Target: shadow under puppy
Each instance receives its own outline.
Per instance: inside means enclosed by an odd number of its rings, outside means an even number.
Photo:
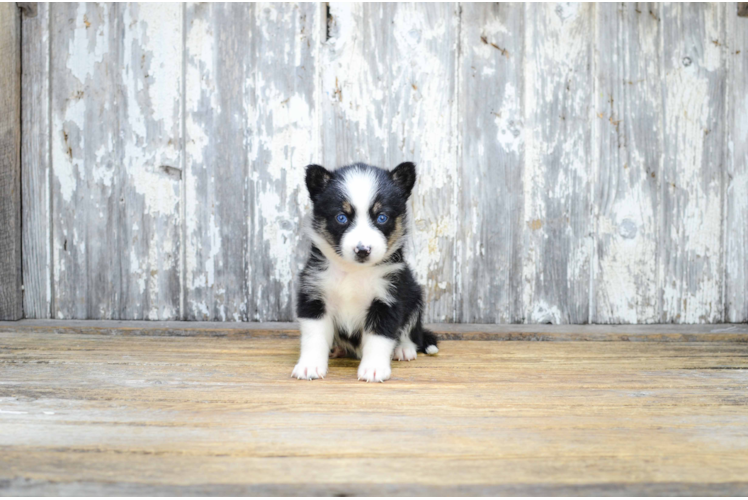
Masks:
[[[391,377],[390,359],[413,361],[418,351],[433,355],[438,352],[436,336],[422,325],[423,293],[403,257],[406,232],[407,202],[416,180],[416,172],[414,163],[405,162],[390,171],[360,163],[329,171],[320,165],[309,165],[306,169],[306,184],[313,206],[313,212],[310,235],[312,241],[311,254],[301,275],[297,300],[297,311],[301,332],[301,352],[299,360],[292,373],[295,378],[312,380],[326,376],[330,351],[333,347],[361,359],[357,379],[369,382],[383,382]]]

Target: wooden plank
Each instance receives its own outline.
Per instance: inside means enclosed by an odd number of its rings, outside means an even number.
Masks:
[[[748,378],[746,347],[740,344],[528,343],[444,342],[439,355],[394,365],[393,379],[384,384],[365,384],[355,381],[356,360],[334,359],[326,381],[300,382],[287,376],[298,352],[296,340],[189,338],[136,338],[0,333],[0,364],[3,374],[0,396],[0,492],[6,495],[44,491],[106,494],[119,491],[160,492],[316,492],[324,494],[378,491],[444,493],[515,492],[601,491],[610,496],[626,492],[747,493],[748,447],[745,389]]]
[[[123,269],[120,250],[126,245],[120,236],[122,213],[122,185],[119,181],[118,116],[117,102],[119,83],[119,31],[118,6],[111,4],[50,4],[51,14],[52,129],[51,135],[53,239],[52,243],[54,306],[53,316],[57,318],[118,318],[121,305],[121,280]]]
[[[411,200],[412,216],[410,249],[406,258],[412,265],[419,282],[425,286],[426,317],[433,321],[454,320],[455,266],[454,238],[456,234],[459,181],[457,173],[457,115],[454,108],[456,88],[456,56],[458,44],[459,8],[454,4],[344,4],[330,3],[329,8],[329,37],[322,50],[322,82],[321,111],[322,163],[332,168],[360,161],[392,169],[403,160],[417,163],[419,177]]]
[[[302,269],[308,253],[308,243],[302,234],[302,217],[311,210],[304,181],[305,165],[319,162],[317,107],[315,96],[317,85],[317,54],[322,33],[319,5],[310,3],[256,4],[256,15],[251,26],[253,58],[251,66],[254,78],[245,91],[249,94],[248,127],[252,132],[249,155],[251,172],[247,200],[247,209],[251,222],[246,259],[248,263],[248,318],[254,321],[289,321],[295,318],[294,302],[295,278]]]
[[[660,29],[659,6],[655,4],[601,4],[596,4],[596,44],[595,165],[593,178],[594,192],[594,230],[596,245],[593,260],[590,321],[596,323],[653,323],[659,319],[659,300],[657,284],[658,200],[658,178],[663,150],[662,109],[660,63]]]
[[[727,120],[726,135],[728,157],[727,162],[727,174],[725,180],[725,206],[724,221],[725,243],[725,307],[724,320],[737,322],[748,321],[748,199],[745,195],[748,191],[748,19],[731,16],[732,7],[727,6],[727,21],[729,29],[729,38],[725,47],[728,72]]]
[[[525,9],[525,27],[524,104],[526,120],[524,186],[525,259],[523,265],[523,301],[526,323],[585,323],[589,322],[590,265],[592,244],[591,191],[592,142],[591,127],[593,84],[592,22],[595,10],[593,4],[526,4]]]
[[[52,313],[52,256],[50,249],[52,227],[50,178],[51,174],[50,147],[50,93],[49,80],[50,57],[49,18],[50,8],[48,3],[38,3],[36,17],[22,16],[22,129],[21,174],[22,186],[24,315],[28,318],[50,318]]]
[[[683,342],[748,342],[748,324],[711,324],[689,325],[670,324],[648,325],[556,325],[534,324],[456,324],[443,323],[426,325],[443,340],[524,341],[568,341]],[[282,322],[260,323],[232,322],[170,321],[47,320],[23,320],[16,322],[0,322],[0,331],[13,331],[21,333],[41,333],[134,336],[190,336],[268,338],[298,338],[298,323]]]
[[[250,215],[247,211],[250,170],[249,146],[253,132],[249,127],[249,101],[255,93],[253,46],[255,42],[253,29],[256,6],[245,4],[188,4],[185,15],[185,131],[184,284],[184,307],[182,318],[190,320],[248,320],[248,264]]]
[[[522,321],[522,247],[525,229],[523,221],[524,108],[523,104],[524,8],[522,4],[499,3],[485,4],[466,3],[461,6],[459,84],[458,101],[462,142],[460,164],[459,218],[456,245],[458,252],[456,310],[456,322],[513,323]]]
[[[53,214],[53,253],[55,317],[62,318],[125,318],[168,319],[179,317],[178,303],[180,163],[181,11],[177,6],[66,4],[53,7],[52,110]]]
[[[722,321],[723,316],[723,290],[724,268],[722,242],[723,184],[725,153],[725,98],[726,80],[724,43],[725,39],[725,4],[666,4],[660,10],[663,44],[662,65],[665,144],[662,171],[660,178],[660,213],[659,284],[662,308],[659,321],[687,323]]]
[[[122,213],[118,226],[122,247],[118,248],[122,262],[119,319],[167,320],[180,318],[180,258],[181,222],[180,207],[182,172],[182,105],[181,98],[182,84],[183,26],[183,5],[142,3],[119,6],[120,31],[123,38],[120,57],[121,77],[121,94],[117,95],[119,115],[117,182],[122,184],[120,203]]]
[[[23,306],[21,248],[21,191],[20,168],[21,139],[21,43],[20,14],[15,3],[5,3],[0,6],[0,320],[16,320],[23,317]]]

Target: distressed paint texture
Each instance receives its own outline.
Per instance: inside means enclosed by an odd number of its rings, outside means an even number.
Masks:
[[[181,9],[179,5],[137,4],[52,4],[52,115],[51,134],[53,231],[54,314],[55,318],[168,319],[179,318],[179,241],[181,86]],[[167,31],[158,25],[161,21],[171,27]]]
[[[251,77],[251,43],[254,33],[249,27],[254,21],[255,5],[217,4],[189,4],[186,9],[185,60],[185,193],[184,318],[190,320],[248,320],[247,289],[248,271],[245,256],[248,250],[248,215],[246,211],[249,164],[247,149],[248,138],[247,101],[255,91]]]
[[[659,287],[662,299],[659,321],[692,323],[721,321],[723,314],[722,300],[724,268],[722,247],[723,175],[725,167],[724,102],[726,83],[724,44],[726,35],[725,4],[665,4],[659,12],[662,26],[662,87],[664,114],[664,150],[662,170],[659,181],[660,203]]]
[[[408,258],[419,280],[425,287],[427,317],[436,321],[452,321],[455,315],[455,258],[454,245],[458,212],[456,201],[459,180],[457,174],[457,138],[455,104],[456,56],[458,47],[459,9],[456,4],[330,4],[329,38],[323,46],[321,111],[322,163],[332,167],[360,161],[391,168],[403,161],[414,161],[418,166],[419,179],[411,200],[412,217],[411,242]]]
[[[121,183],[114,183],[114,176],[120,173],[118,153],[118,109],[117,105],[119,82],[118,6],[111,4],[51,4],[52,28],[52,116],[51,151],[53,168],[52,189],[52,243],[55,296],[53,316],[61,319],[80,318],[118,318],[121,305],[122,252],[126,243],[120,238],[123,209],[121,203]]]
[[[303,266],[308,251],[307,240],[302,236],[301,224],[304,214],[311,210],[304,182],[305,166],[319,161],[316,91],[318,87],[317,72],[317,56],[320,40],[320,7],[315,4],[260,4],[255,5],[256,15],[252,30],[254,53],[253,72],[254,92],[247,91],[251,105],[249,127],[253,135],[250,142],[250,178],[247,210],[250,218],[249,246],[247,254],[249,277],[248,315],[251,321],[289,321],[295,318],[294,281]]]
[[[186,60],[186,90],[185,253],[184,294],[186,319],[261,321],[294,319],[293,278],[301,268],[307,250],[300,244],[302,215],[310,208],[304,185],[304,167],[318,157],[315,96],[317,85],[316,53],[319,45],[318,6],[311,4],[191,4],[187,7]]]
[[[525,255],[523,270],[523,303],[526,321],[533,323],[586,323],[589,319],[590,265],[592,242],[590,186],[591,174],[591,118],[593,89],[592,66],[592,25],[595,14],[595,4],[525,4],[525,32],[524,97],[526,134],[524,179]]]
[[[525,323],[698,323],[748,320],[748,20],[735,16],[736,4],[74,4],[39,4],[37,17],[23,19],[22,167],[24,313],[26,317],[283,321],[294,318],[294,283],[307,252],[301,221],[311,208],[303,183],[304,165],[318,162],[331,168],[361,160],[390,168],[403,161],[417,162],[419,177],[410,206],[412,216],[408,258],[426,291],[427,321]]]
[[[459,131],[462,141],[459,169],[460,188],[457,233],[456,319],[460,322],[521,322],[523,317],[522,294],[522,271],[523,237],[527,229],[523,223],[524,198],[523,179],[524,153],[524,81],[522,69],[524,57],[524,5],[509,3],[462,4],[459,77]]]
[[[658,178],[663,148],[662,119],[662,103],[660,91],[660,29],[659,8],[657,4],[635,4],[601,3],[596,6],[595,38],[596,42],[595,111],[593,122],[595,137],[593,148],[596,163],[593,172],[593,205],[595,248],[593,256],[590,323],[649,323],[658,321],[659,303],[657,291],[657,236]]]

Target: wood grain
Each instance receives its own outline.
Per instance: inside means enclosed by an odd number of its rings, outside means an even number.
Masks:
[[[736,17],[730,14],[734,10],[727,4],[727,22],[729,37],[725,49],[725,57],[729,70],[726,105],[727,127],[726,140],[727,158],[724,195],[725,199],[724,228],[725,234],[725,321],[748,321],[748,199],[745,195],[748,191],[748,91],[748,19]]]
[[[593,255],[590,321],[594,323],[652,323],[658,320],[660,303],[657,289],[658,263],[656,258],[658,245],[658,178],[663,147],[660,59],[660,26],[658,5],[634,3],[616,4],[597,4],[596,11],[596,93],[594,125],[596,162],[592,182],[594,189],[593,199],[594,231],[596,247]]]
[[[523,321],[522,275],[524,226],[524,99],[524,5],[504,3],[483,4],[467,3],[462,5],[460,23],[459,107],[462,143],[459,167],[460,177],[458,231],[456,242],[458,257],[456,284],[456,321],[472,323],[514,323]]]
[[[38,3],[35,17],[22,16],[22,130],[21,155],[23,258],[24,316],[28,318],[51,318],[53,309],[52,255],[50,245],[52,238],[50,134],[50,39],[49,35],[50,17],[50,7],[48,3]]]
[[[591,213],[592,128],[593,60],[592,27],[595,11],[594,4],[525,4],[525,36],[524,93],[525,111],[524,222],[523,303],[526,321],[533,323],[585,323],[589,322],[590,268],[592,244]]]
[[[248,317],[254,321],[289,321],[295,318],[294,280],[303,268],[308,252],[308,242],[302,233],[302,219],[311,209],[304,182],[305,165],[320,162],[317,98],[318,49],[323,35],[320,15],[324,15],[320,5],[312,3],[256,4],[256,14],[252,28],[252,70],[254,74],[254,89],[245,89],[249,97],[249,128],[252,132],[249,145],[250,175],[246,209],[251,222],[247,252],[248,272]]]
[[[22,269],[21,242],[21,181],[20,177],[21,135],[21,40],[20,13],[15,3],[5,3],[0,6],[0,320],[16,320],[23,317]]]
[[[329,37],[322,50],[321,132],[323,152],[322,164],[334,167],[361,161],[390,169],[405,160],[417,163],[418,180],[411,199],[412,218],[411,239],[407,258],[425,289],[427,316],[435,321],[454,320],[455,271],[454,242],[458,218],[457,201],[458,181],[455,99],[456,53],[458,38],[458,7],[454,4],[342,4],[330,3]]]
[[[725,4],[669,4],[662,6],[660,17],[663,43],[662,66],[663,81],[664,133],[669,138],[665,142],[662,171],[659,178],[660,206],[659,288],[662,302],[659,322],[719,322],[723,316],[723,290],[724,268],[722,246],[723,183],[725,155],[725,101],[726,75],[724,62],[725,20]]]
[[[393,366],[393,379],[383,384],[365,384],[355,381],[356,360],[334,359],[325,381],[301,382],[288,377],[299,349],[296,341],[228,338],[141,338],[35,334],[22,335],[6,331],[0,334],[0,362],[3,374],[0,397],[0,492],[7,496],[39,491],[98,494],[120,492],[163,493],[273,492],[333,494],[377,492],[423,494],[570,492],[692,494],[703,491],[748,494],[748,442],[744,430],[748,417],[745,394],[748,370],[745,344],[709,343],[633,343],[443,342],[439,355]]]
[[[186,10],[185,56],[186,63],[185,102],[185,204],[184,225],[185,257],[183,282],[184,296],[184,320],[248,320],[247,308],[249,215],[246,211],[250,170],[247,144],[252,133],[248,126],[248,100],[255,92],[254,80],[250,76],[253,69],[252,46],[256,35],[248,27],[253,25],[256,6],[248,4],[188,4]]]
[[[295,279],[308,248],[300,229],[310,206],[302,181],[304,165],[314,162],[332,167],[362,160],[389,168],[406,159],[417,162],[419,178],[412,197],[408,258],[426,292],[426,320],[436,322],[541,323],[705,323],[748,321],[748,201],[748,180],[745,20],[734,15],[736,4],[338,4],[101,5],[97,4],[39,5],[37,17],[23,19],[22,166],[24,312],[29,318],[248,321],[293,320]]]
[[[120,37],[119,6],[112,4],[51,4],[51,70],[53,79],[51,100],[52,124],[51,140],[52,182],[52,245],[55,298],[53,316],[60,319],[79,318],[118,318],[123,305],[121,291],[123,269],[122,252],[127,244],[121,237],[121,225],[124,211],[119,150],[118,106]]]
[[[121,77],[121,92],[116,106],[119,114],[118,151],[115,179],[122,186],[120,200],[122,215],[117,224],[122,244],[121,302],[118,318],[127,319],[167,320],[180,318],[181,185],[182,181],[182,43],[183,7],[179,4],[154,4],[142,3],[119,6],[120,32],[123,38],[120,57]]]

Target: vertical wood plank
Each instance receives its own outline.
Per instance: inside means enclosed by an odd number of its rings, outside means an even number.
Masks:
[[[319,162],[317,111],[315,99],[319,37],[319,6],[311,3],[257,3],[254,24],[250,26],[254,50],[252,68],[254,80],[245,90],[250,97],[249,128],[252,132],[249,155],[251,168],[249,185],[248,210],[251,223],[247,252],[249,288],[248,318],[257,321],[289,321],[294,319],[294,282],[303,265],[308,249],[302,242],[301,218],[310,208],[304,182],[305,165]]]
[[[728,322],[748,322],[748,18],[734,16],[736,9],[734,4],[730,3],[726,5],[729,36],[725,49],[729,68],[727,137],[728,159],[725,192],[726,203],[725,224],[725,311],[724,320]]]
[[[589,319],[590,265],[592,236],[590,208],[591,132],[591,97],[593,93],[592,62],[592,24],[595,6],[591,4],[525,4],[525,87],[524,98],[526,135],[524,181],[525,225],[525,260],[523,266],[523,299],[526,323],[587,323]]]
[[[593,181],[596,250],[593,256],[593,285],[591,307],[591,323],[651,323],[657,321],[659,314],[657,279],[657,247],[658,183],[663,146],[660,58],[660,18],[658,4],[628,3],[599,3],[597,7],[596,30],[596,103],[594,120],[597,133],[594,147],[597,157]]]
[[[185,56],[186,60],[185,87],[185,216],[184,320],[246,321],[249,317],[247,288],[249,280],[247,262],[249,231],[248,197],[250,162],[248,153],[253,132],[249,127],[248,115],[255,91],[252,65],[255,39],[250,27],[254,26],[255,4],[188,4],[186,10]]]
[[[23,245],[24,314],[26,318],[50,318],[52,311],[52,264],[50,246],[51,241],[50,152],[49,138],[50,134],[50,91],[49,84],[50,46],[49,29],[50,23],[48,3],[38,3],[36,17],[22,16],[22,149],[21,158]]]
[[[119,37],[118,6],[113,4],[51,4],[52,26],[52,130],[51,135],[52,147],[53,264],[55,299],[54,316],[60,319],[117,318],[120,310],[123,266],[119,250],[124,243],[120,236],[123,208],[122,187],[118,180],[118,133]]]
[[[179,6],[149,6],[114,4],[61,4],[52,6],[52,157],[53,255],[55,316],[61,318],[144,319],[173,319],[179,316],[179,173],[182,22]]]
[[[115,179],[121,186],[122,219],[120,223],[122,272],[120,318],[134,319],[165,320],[180,318],[180,197],[182,177],[181,167],[182,59],[182,4],[134,3],[120,6],[122,48],[121,53],[122,79],[119,92],[119,163]]]
[[[456,198],[458,190],[455,99],[456,51],[458,47],[459,7],[454,4],[330,4],[329,36],[323,50],[321,121],[323,164],[334,167],[361,161],[391,169],[403,160],[417,163],[419,178],[411,200],[412,216],[411,241],[408,258],[421,284],[425,285],[426,317],[428,321],[450,321],[454,319],[455,230],[457,219]]]
[[[460,182],[457,248],[458,260],[456,307],[458,322],[483,323],[509,323],[522,321],[522,248],[524,231],[523,200],[524,124],[523,106],[524,8],[522,4],[500,3],[463,3],[460,33],[459,106],[462,145],[460,163]]]
[[[21,181],[20,177],[21,131],[21,41],[20,16],[16,3],[2,3],[0,7],[0,320],[17,320],[23,316],[21,233]]]
[[[659,280],[662,296],[661,322],[699,323],[720,321],[723,317],[722,290],[724,271],[722,244],[724,141],[724,103],[726,83],[723,52],[726,34],[724,4],[665,4],[661,9],[663,54],[664,160],[660,186],[660,271]]]

